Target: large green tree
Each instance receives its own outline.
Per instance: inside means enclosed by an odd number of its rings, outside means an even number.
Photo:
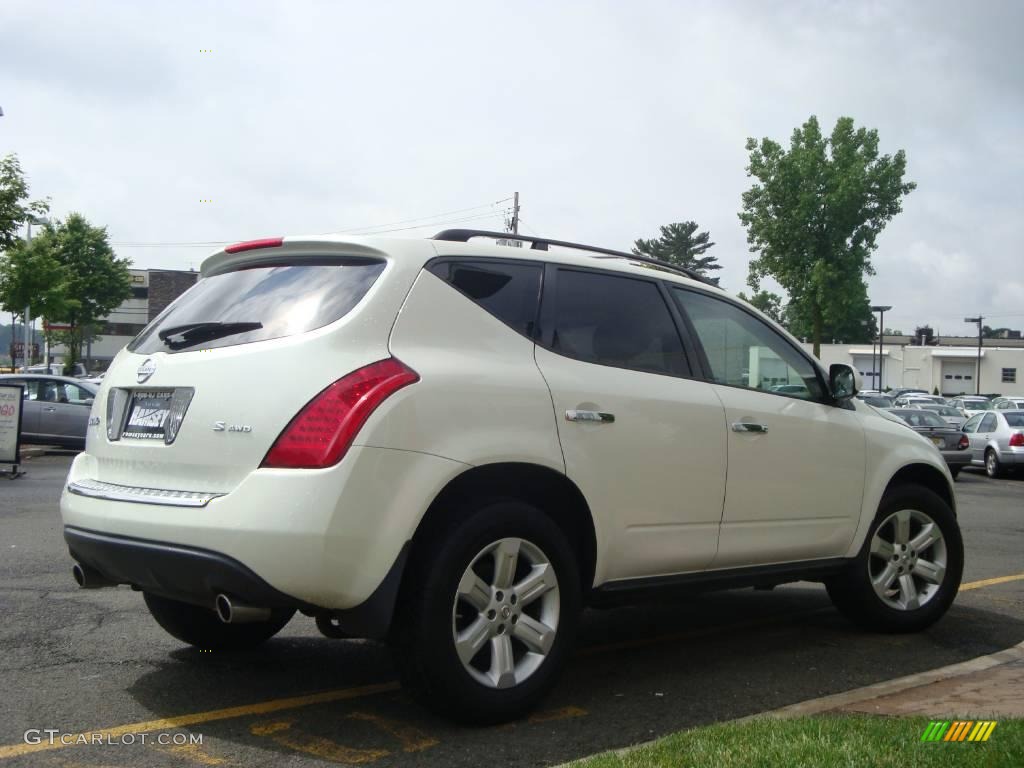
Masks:
[[[70,325],[70,330],[60,335],[59,339],[68,347],[68,354],[65,363],[71,364],[80,359],[81,348],[85,334],[96,326],[98,320],[108,314],[131,295],[130,260],[117,258],[110,245],[106,228],[92,226],[81,214],[73,213],[66,218],[46,227],[32,243],[32,248],[42,251],[59,265],[67,285],[67,294],[70,298],[61,314],[46,319]]]
[[[756,181],[743,195],[740,219],[747,230],[747,240],[756,257],[750,262],[748,284],[757,291],[762,277],[771,276],[788,292],[794,315],[808,320],[815,355],[819,355],[822,338],[831,338],[837,328],[864,320],[869,304],[864,276],[874,274],[870,259],[884,226],[901,210],[902,198],[917,186],[904,180],[906,159],[902,149],[893,155],[879,153],[878,131],[856,127],[852,118],[840,117],[830,135],[823,135],[814,115],[792,133],[788,150],[770,138],[748,139],[749,164],[746,173]]]
[[[31,302],[38,288],[34,282],[38,274],[24,268],[24,259],[18,258],[17,251],[24,246],[20,229],[32,218],[48,211],[48,200],[30,201],[28,184],[16,155],[9,154],[0,159],[0,308],[23,317],[25,306]]]
[[[721,268],[715,256],[704,255],[714,245],[707,231],[698,232],[698,223],[691,221],[687,221],[660,226],[660,236],[655,239],[637,239],[632,250],[634,254],[654,258],[692,270],[716,283],[718,278],[711,277],[708,273]]]

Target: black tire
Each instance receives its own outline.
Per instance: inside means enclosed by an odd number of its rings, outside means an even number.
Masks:
[[[828,592],[835,606],[852,621],[871,631],[896,633],[917,632],[926,628],[943,616],[953,602],[959,588],[963,567],[963,543],[957,520],[950,506],[934,492],[922,486],[907,484],[892,489],[883,497],[878,513],[869,530],[860,553],[843,573],[826,582]],[[926,515],[939,527],[945,546],[946,569],[937,590],[922,606],[912,609],[900,609],[891,606],[878,595],[872,585],[869,567],[878,567],[878,558],[871,555],[871,544],[876,532],[893,514],[902,510],[916,510]]]
[[[987,475],[991,478],[1000,478],[1005,474],[997,453],[991,447],[985,451],[985,470]]]
[[[391,640],[403,685],[425,706],[458,721],[480,725],[509,721],[527,714],[551,690],[573,643],[581,609],[580,579],[576,556],[563,530],[538,508],[517,500],[486,500],[471,504],[454,530],[448,529],[418,541],[406,572]],[[453,625],[457,590],[461,579],[476,557],[494,543],[507,538],[518,538],[537,548],[553,568],[557,582],[557,596],[548,598],[558,604],[557,630],[550,647],[537,668],[520,682],[504,689],[485,685],[465,668],[457,653]],[[491,656],[492,640],[486,640],[475,660]],[[526,647],[519,639],[509,639],[520,655]],[[473,607],[465,605],[459,615],[467,614],[472,618]],[[524,620],[529,609],[520,605]],[[499,593],[490,591],[491,601]]]
[[[275,635],[285,626],[295,613],[294,609],[274,609],[269,621],[235,624],[226,624],[221,621],[214,610],[166,598],[147,592],[144,596],[145,602],[152,616],[167,633],[181,641],[199,648],[222,651],[251,649],[263,643]]]

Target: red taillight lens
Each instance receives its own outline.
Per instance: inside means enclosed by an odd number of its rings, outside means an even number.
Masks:
[[[340,461],[370,414],[389,396],[401,388],[419,380],[418,374],[394,358],[388,358],[362,368],[333,383],[321,392],[296,415],[280,435],[262,462],[261,467],[286,468],[321,468],[333,465]]]
[[[958,448],[961,450],[967,449],[969,446],[969,438],[965,435],[961,435],[958,444]]]
[[[1024,433],[1020,432],[1015,432],[1017,433],[1012,434],[1009,440],[1009,445],[1012,447],[1024,447]]]
[[[226,253],[236,253],[256,249],[275,247],[279,247],[283,245],[283,238],[278,237],[276,238],[267,238],[248,241],[238,243],[228,246],[224,249]]]

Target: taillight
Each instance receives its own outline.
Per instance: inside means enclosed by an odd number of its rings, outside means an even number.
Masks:
[[[963,450],[969,448],[969,438],[965,435],[961,435],[958,444],[958,449]]]
[[[279,247],[283,245],[283,238],[278,237],[276,238],[267,238],[237,243],[228,246],[224,249],[226,253],[235,253],[262,248]]]
[[[1024,447],[1024,432],[1016,432],[1012,434],[1009,440],[1009,445],[1012,447]]]
[[[284,468],[324,468],[339,462],[370,415],[386,398],[401,388],[419,380],[418,374],[396,359],[389,358],[374,363],[349,374],[330,385],[309,402],[292,420],[277,439],[262,462],[261,467]]]

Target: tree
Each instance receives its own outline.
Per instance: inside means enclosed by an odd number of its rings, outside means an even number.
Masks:
[[[716,257],[703,255],[713,246],[708,232],[697,232],[698,226],[695,221],[677,222],[660,227],[660,238],[648,240],[637,239],[632,250],[634,254],[658,259],[694,271],[718,284],[719,278],[711,278],[707,273],[711,271],[721,269]]]
[[[829,342],[833,339],[852,344],[870,343],[877,335],[877,318],[870,310],[869,304],[862,302],[852,302],[853,306],[849,314],[825,325],[823,329],[823,341]],[[805,306],[791,301],[785,308],[783,315],[783,324],[795,336],[802,339],[813,339],[813,319]]]
[[[747,140],[746,148],[749,153],[748,175],[757,181],[743,194],[740,220],[746,228],[748,244],[757,256],[750,262],[748,284],[757,291],[762,277],[771,276],[785,289],[796,314],[809,321],[815,356],[827,331],[864,315],[869,304],[864,277],[875,273],[869,259],[886,224],[900,211],[902,198],[917,186],[904,180],[906,158],[902,149],[893,155],[879,155],[878,131],[855,127],[852,117],[840,117],[829,137],[822,135],[817,118],[813,116],[793,132],[788,150],[769,138]]]
[[[32,217],[44,214],[49,210],[48,200],[27,201],[29,188],[16,155],[9,154],[0,159],[0,251],[7,252],[21,240],[19,228]]]
[[[39,237],[29,243],[20,239],[0,259],[0,308],[15,313],[23,313],[24,307],[30,304],[35,315],[50,318],[64,316],[73,307],[68,295],[70,286],[63,268]]]
[[[72,326],[69,330],[58,335],[69,351],[64,363],[70,365],[80,359],[81,348],[85,334],[96,326],[98,320],[108,314],[131,295],[130,260],[117,258],[110,246],[106,229],[92,226],[81,214],[72,213],[64,220],[46,227],[31,245],[47,253],[58,264],[67,283],[67,295],[71,298],[59,315],[46,318]]]
[[[741,290],[737,297],[747,302],[782,325],[783,319],[782,297],[776,294],[766,291],[756,291],[750,296],[745,295]]]

